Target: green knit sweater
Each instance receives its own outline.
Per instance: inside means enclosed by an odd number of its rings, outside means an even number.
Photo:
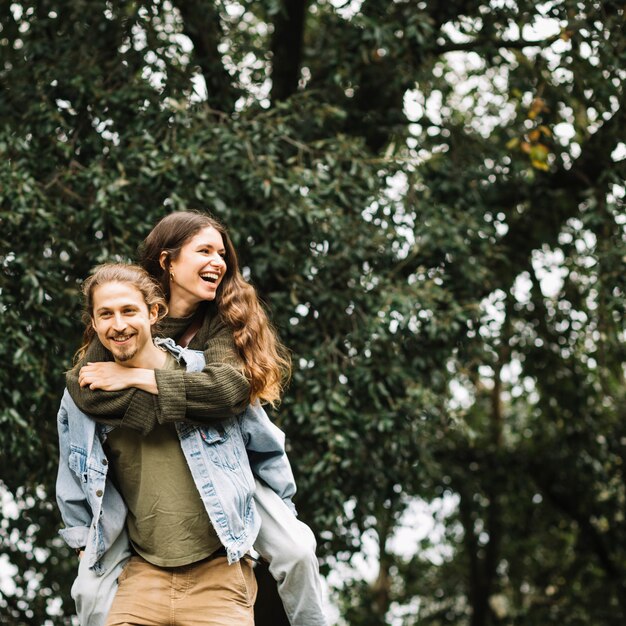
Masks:
[[[208,423],[222,420],[242,412],[249,402],[250,386],[242,371],[241,361],[234,343],[231,331],[217,314],[215,307],[212,303],[208,306],[202,326],[189,344],[189,348],[204,351],[206,366],[202,372],[189,373],[183,370],[155,370],[158,396],[135,388],[118,391],[106,391],[81,388],[78,383],[79,369],[88,362],[109,361],[114,359],[96,337],[89,346],[85,355],[66,376],[67,388],[79,408],[100,423],[128,427],[144,433],[149,433],[157,422],[162,424],[180,421],[187,421],[195,423]],[[190,324],[191,318],[165,318],[157,334],[177,340]]]

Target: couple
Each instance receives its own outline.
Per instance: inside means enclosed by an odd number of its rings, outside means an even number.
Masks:
[[[65,526],[60,535],[81,557],[72,592],[81,626],[167,625],[219,626],[252,624],[256,584],[248,551],[253,547],[267,561],[292,626],[325,625],[314,536],[306,525],[297,520],[291,499],[296,487],[284,448],[284,434],[271,423],[259,402],[277,402],[288,363],[252,287],[241,276],[235,251],[223,226],[204,213],[188,211],[168,215],[157,224],[141,246],[141,267],[121,264],[100,265],[83,284],[86,331],[77,364],[70,372],[58,417],[60,457],[56,496]]]

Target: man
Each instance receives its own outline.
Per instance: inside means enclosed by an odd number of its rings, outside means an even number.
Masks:
[[[60,533],[68,544],[82,554],[79,572],[72,590],[82,626],[120,626],[124,624],[167,624],[220,626],[230,624],[253,624],[253,606],[257,585],[249,559],[244,557],[257,536],[259,524],[252,497],[254,482],[246,453],[241,422],[232,417],[218,428],[180,424],[159,424],[146,436],[128,429],[117,429],[97,424],[80,412],[66,391],[59,413],[60,462],[56,497],[66,526]],[[100,266],[85,283],[84,292],[92,329],[120,366],[157,369],[180,367],[174,356],[152,341],[152,330],[167,309],[157,286],[140,267],[119,264]],[[245,435],[246,441],[260,441],[260,463],[267,457],[271,465],[263,469],[266,481],[272,487],[273,475],[286,501],[295,490],[291,485],[285,490],[285,477],[293,476],[284,452],[282,433],[268,421],[257,420]],[[180,357],[186,354],[167,340],[162,343]]]

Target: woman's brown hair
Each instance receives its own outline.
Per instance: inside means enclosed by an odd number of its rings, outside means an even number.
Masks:
[[[169,301],[170,294],[170,276],[169,267],[172,261],[177,259],[184,244],[205,227],[211,227],[219,232],[223,240],[225,252],[226,272],[217,290],[215,300],[219,313],[224,321],[232,330],[235,344],[243,362],[244,372],[251,385],[251,401],[257,400],[274,404],[280,400],[284,383],[290,372],[290,360],[286,348],[280,343],[254,288],[241,275],[237,255],[226,228],[214,217],[198,211],[182,211],[168,215],[159,221],[139,248],[140,262],[147,272],[158,281]],[[161,264],[162,252],[166,253],[165,268]]]
[[[109,263],[97,266],[93,269],[91,275],[82,283],[82,291],[84,300],[83,321],[85,325],[82,344],[74,356],[76,362],[82,359],[90,343],[96,334],[92,324],[93,314],[93,300],[95,289],[99,286],[113,282],[126,283],[130,284],[140,292],[149,311],[155,304],[158,308],[157,323],[167,315],[168,307],[160,287],[147,271],[138,265]]]

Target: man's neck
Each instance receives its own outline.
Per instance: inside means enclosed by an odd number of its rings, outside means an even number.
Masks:
[[[123,362],[118,362],[118,364],[127,367],[149,369],[161,369],[166,362],[167,356],[166,352],[156,346],[151,341],[139,352],[131,359]]]

